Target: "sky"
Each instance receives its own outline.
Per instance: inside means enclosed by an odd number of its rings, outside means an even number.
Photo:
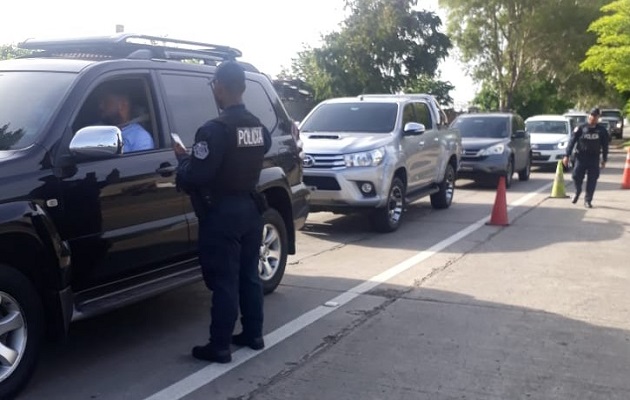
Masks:
[[[336,30],[344,17],[343,0],[228,0],[223,2],[183,0],[161,3],[145,0],[109,0],[103,3],[87,0],[4,0],[2,5],[3,21],[0,30],[0,44],[17,43],[27,38],[48,38],[114,34],[116,25],[123,25],[125,32],[138,33],[227,45],[240,49],[243,53],[241,60],[251,62],[259,69],[273,76],[279,73],[283,67],[290,67],[292,58],[306,45],[318,46],[321,35]],[[455,101],[456,108],[461,107],[474,97],[475,87],[470,78],[466,77],[461,64],[451,56],[440,66],[441,78],[450,81],[457,87],[451,94]],[[437,0],[418,0],[418,7],[437,12],[445,23],[445,13],[439,9]]]

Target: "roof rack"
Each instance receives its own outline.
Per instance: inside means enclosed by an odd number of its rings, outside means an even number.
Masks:
[[[28,39],[18,45],[21,49],[40,50],[34,55],[48,57],[59,57],[101,59],[126,58],[135,59],[166,59],[179,61],[193,59],[201,60],[205,64],[215,65],[219,62],[228,60],[233,61],[242,56],[242,51],[226,46],[154,36],[125,33],[109,36],[63,39],[42,40]],[[251,64],[241,63],[249,70],[255,69]]]

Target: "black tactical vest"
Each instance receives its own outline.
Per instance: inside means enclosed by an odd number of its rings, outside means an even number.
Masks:
[[[600,137],[603,133],[599,126],[590,127],[587,123],[581,127],[580,132],[580,136],[578,140],[578,153],[583,156],[590,157],[599,157],[601,145],[601,139]]]
[[[254,191],[257,185],[263,164],[265,149],[263,126],[259,119],[247,111],[234,115],[224,115],[214,120],[226,126],[227,142],[226,151],[216,176],[211,192],[217,196],[250,194]]]

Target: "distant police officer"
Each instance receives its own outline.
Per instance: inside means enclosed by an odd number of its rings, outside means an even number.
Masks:
[[[575,128],[572,135],[566,150],[566,154],[563,160],[565,167],[569,165],[569,159],[575,146],[577,145],[576,161],[572,176],[575,185],[576,191],[572,199],[574,205],[578,200],[582,190],[582,185],[585,175],[587,175],[586,192],[584,203],[585,207],[592,208],[592,201],[600,171],[600,165],[603,169],[607,161],[609,137],[606,128],[598,123],[600,112],[599,108],[593,108],[588,118],[588,123],[583,124]],[[600,162],[600,151],[602,155],[601,165]]]
[[[210,339],[206,345],[193,347],[192,354],[195,358],[213,362],[226,363],[231,361],[230,343],[258,350],[264,347],[262,331],[263,319],[263,291],[258,269],[260,247],[262,238],[264,201],[255,191],[263,163],[263,159],[271,144],[269,132],[256,117],[246,110],[242,98],[245,88],[245,72],[237,62],[224,62],[217,69],[211,86],[218,105],[222,111],[219,117],[206,123],[198,129],[190,157],[181,145],[172,144],[179,159],[177,184],[189,194],[199,222],[199,255],[205,284],[212,292]],[[232,337],[240,306],[243,332]]]

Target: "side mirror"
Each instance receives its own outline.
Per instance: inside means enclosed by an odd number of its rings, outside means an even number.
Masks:
[[[404,134],[407,135],[417,135],[422,134],[426,131],[426,127],[422,124],[414,122],[410,122],[404,125]]]
[[[112,158],[123,154],[123,146],[121,130],[117,127],[113,126],[91,126],[80,129],[74,136],[69,146],[71,153],[75,156],[85,159],[101,159]]]
[[[513,136],[514,139],[525,139],[526,137],[526,132],[523,130],[517,130],[515,134]]]

